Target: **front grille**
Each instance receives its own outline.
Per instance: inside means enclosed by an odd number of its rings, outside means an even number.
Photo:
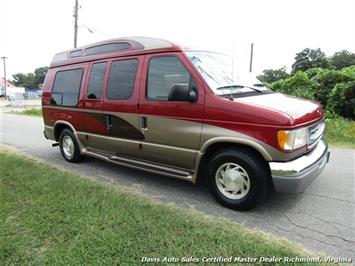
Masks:
[[[308,127],[309,129],[309,136],[308,145],[309,149],[313,148],[321,139],[322,138],[325,127],[325,123],[324,120],[321,120],[321,121],[315,124]]]

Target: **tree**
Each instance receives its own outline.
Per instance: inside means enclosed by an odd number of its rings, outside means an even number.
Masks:
[[[36,77],[34,73],[28,73],[26,76],[26,80],[23,86],[23,87],[28,88],[37,88],[38,84],[36,82]]]
[[[341,50],[343,51],[337,52],[331,57],[330,58],[330,63],[337,69],[341,69],[345,67],[355,66],[355,54],[345,50]]]
[[[47,72],[48,72],[49,67],[45,66],[47,67],[42,67],[35,69],[34,74],[35,72],[36,80],[37,85],[44,82],[45,77]]]
[[[43,83],[45,78],[45,76],[49,68],[47,67],[40,67],[35,70],[34,73],[28,73],[26,74],[22,73],[18,73],[13,75],[13,83],[15,86],[29,88],[38,88],[38,84]]]
[[[332,68],[328,58],[326,56],[319,48],[315,49],[305,48],[305,49],[298,53],[296,55],[294,64],[292,66],[292,72],[290,73],[294,73],[297,71],[305,71],[312,68]]]
[[[265,82],[270,84],[282,79],[285,79],[289,77],[289,75],[286,71],[284,66],[283,68],[272,70],[274,69],[267,69],[262,72],[262,74],[257,77],[261,82]]]
[[[18,73],[13,75],[13,79],[12,83],[16,86],[19,87],[23,87],[24,83],[25,85],[26,79],[26,75],[23,73]]]

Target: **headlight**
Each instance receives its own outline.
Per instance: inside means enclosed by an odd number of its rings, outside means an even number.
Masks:
[[[309,132],[308,128],[299,128],[301,129],[291,130],[280,130],[277,132],[277,136],[279,147],[284,150],[289,151],[305,146],[307,143]]]

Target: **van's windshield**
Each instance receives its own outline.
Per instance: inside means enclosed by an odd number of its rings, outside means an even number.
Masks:
[[[224,54],[212,52],[200,51],[186,51],[185,53],[190,61],[199,72],[215,94],[221,96],[232,96],[243,93],[257,93],[272,92],[267,88],[257,79],[254,76],[245,74],[241,75],[236,67],[234,67],[232,57]]]

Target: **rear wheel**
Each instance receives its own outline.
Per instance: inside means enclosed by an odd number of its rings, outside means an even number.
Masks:
[[[72,131],[66,128],[61,131],[59,138],[59,144],[61,153],[65,160],[69,161],[70,162],[77,162],[81,160],[83,156],[80,153],[79,146],[74,135]]]
[[[208,172],[208,183],[210,191],[216,200],[226,207],[238,210],[248,210],[252,208],[266,197],[268,186],[268,171],[263,160],[250,151],[241,149],[231,149],[224,149],[213,156],[209,163]]]

